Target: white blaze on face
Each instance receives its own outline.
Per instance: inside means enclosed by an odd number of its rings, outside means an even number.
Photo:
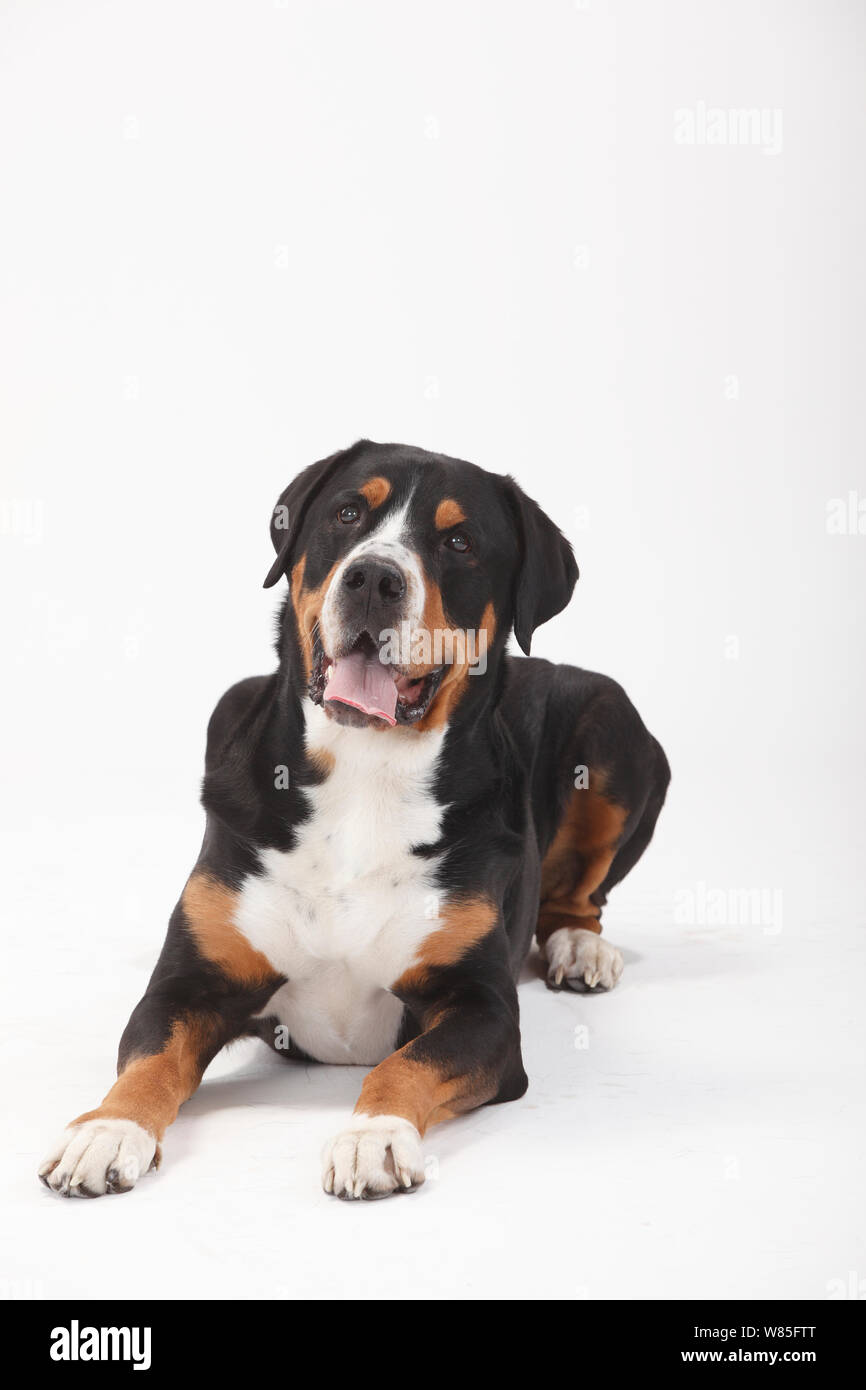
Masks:
[[[406,596],[400,607],[400,623],[407,623],[412,633],[420,625],[424,609],[426,593],[424,578],[417,555],[406,546],[407,519],[412,496],[401,507],[385,516],[373,532],[351,550],[334,573],[325,598],[320,619],[320,632],[325,653],[330,655],[339,643],[340,632],[337,613],[340,589],[347,570],[366,555],[374,555],[395,564],[404,576],[406,584]]]

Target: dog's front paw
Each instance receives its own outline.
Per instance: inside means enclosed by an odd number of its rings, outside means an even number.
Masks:
[[[419,1132],[410,1122],[396,1115],[358,1116],[337,1137],[326,1145],[323,1154],[322,1180],[325,1191],[345,1199],[377,1199],[400,1191],[411,1191],[422,1184],[425,1178],[423,1154]]]
[[[129,1191],[137,1181],[156,1161],[156,1139],[136,1122],[125,1119],[107,1118],[86,1120],[69,1126],[39,1168],[39,1178],[52,1190],[65,1197],[77,1196],[92,1197]]]
[[[556,990],[566,987],[582,992],[612,989],[620,978],[624,965],[621,952],[595,932],[584,928],[560,928],[552,933],[545,943],[545,952],[548,965],[547,986]]]

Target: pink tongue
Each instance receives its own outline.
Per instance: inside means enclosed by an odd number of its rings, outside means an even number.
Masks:
[[[363,652],[355,652],[338,660],[331,669],[331,675],[324,692],[325,700],[345,703],[369,715],[381,718],[391,725],[396,725],[395,713],[397,700],[397,690],[388,668],[374,655],[370,656]]]

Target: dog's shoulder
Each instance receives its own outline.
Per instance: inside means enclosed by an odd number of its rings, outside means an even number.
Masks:
[[[270,676],[251,677],[232,686],[220,699],[209,720],[201,801],[209,816],[228,829],[233,837],[251,846],[270,845],[287,847],[293,839],[293,827],[308,814],[304,789],[318,774],[306,764],[303,735],[296,722],[286,717],[277,673]]]
[[[590,704],[598,700],[615,704],[630,703],[621,686],[609,677],[565,663],[556,663],[540,658],[508,655],[504,661],[505,672],[499,711],[525,760],[532,761],[539,741],[543,740],[548,746],[566,736]]]
[[[268,676],[262,675],[245,678],[231,686],[219,699],[208,721],[206,751],[206,764],[211,765],[219,761],[227,749],[244,730],[249,730],[250,726],[260,723],[271,707],[276,696],[277,680],[276,672]]]

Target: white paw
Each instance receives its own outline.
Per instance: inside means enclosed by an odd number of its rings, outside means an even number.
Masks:
[[[129,1191],[141,1175],[152,1166],[156,1151],[156,1141],[150,1133],[133,1121],[124,1119],[92,1119],[68,1127],[39,1168],[39,1177],[49,1188],[63,1196],[92,1197]]]
[[[410,1191],[424,1182],[424,1162],[420,1136],[414,1125],[399,1116],[390,1115],[370,1116],[358,1115],[338,1136],[327,1144],[323,1152],[322,1180],[325,1191],[346,1199],[373,1199],[387,1196],[396,1191]]]
[[[550,988],[559,989],[563,986],[581,991],[613,988],[621,976],[624,964],[621,952],[595,932],[581,928],[560,928],[552,933],[544,945],[548,966],[547,983]]]

